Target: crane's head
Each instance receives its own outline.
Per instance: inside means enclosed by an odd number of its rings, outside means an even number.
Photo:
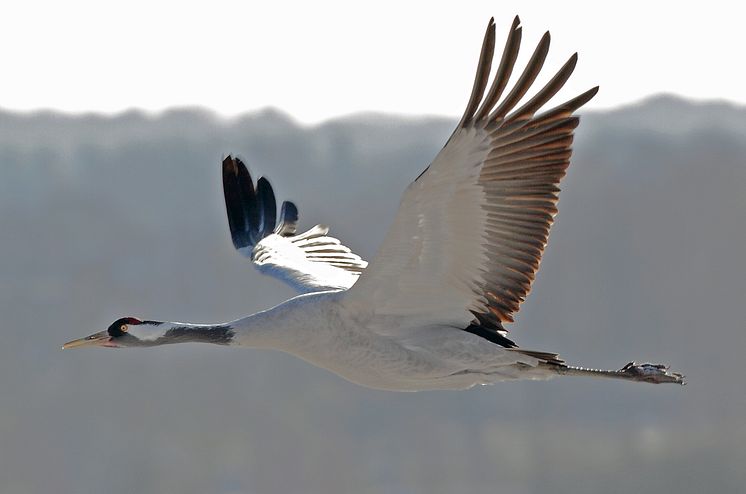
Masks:
[[[109,326],[107,330],[79,339],[68,342],[63,345],[63,349],[90,346],[95,346],[112,348],[129,347],[149,347],[174,343],[193,342],[200,342],[227,345],[231,344],[235,333],[233,327],[229,324],[219,324],[215,325],[172,322],[163,322],[148,320],[142,320],[132,317],[125,317],[117,320]]]
[[[65,349],[88,346],[94,346],[114,348],[133,346],[145,346],[150,342],[154,342],[166,332],[160,328],[164,324],[157,321],[145,321],[132,317],[125,317],[117,320],[110,325],[107,330],[93,334],[84,338],[71,341],[64,344],[62,348]]]

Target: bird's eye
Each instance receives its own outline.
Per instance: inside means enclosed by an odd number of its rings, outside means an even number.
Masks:
[[[120,327],[120,330],[123,332],[127,332],[127,328],[128,328],[126,324],[122,324]]]

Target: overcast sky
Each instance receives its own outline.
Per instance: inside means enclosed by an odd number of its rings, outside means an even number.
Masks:
[[[725,99],[746,104],[746,70],[743,65],[743,48],[746,44],[743,12],[729,2],[714,0],[703,2],[633,1],[617,2],[539,1],[406,2],[377,0],[373,2],[332,1],[192,2],[129,1],[116,3],[70,0],[5,2],[0,21],[0,45],[2,49],[2,76],[0,80],[0,108],[17,110],[56,109],[72,112],[117,112],[132,108],[155,111],[174,106],[205,106],[226,117],[269,106],[281,108],[302,122],[311,123],[357,111],[376,111],[403,114],[460,115],[468,97],[484,29],[491,15],[496,19],[500,46],[515,14],[522,16],[523,48],[519,62],[526,59],[545,29],[552,32],[552,46],[544,69],[556,69],[576,50],[580,56],[578,67],[562,96],[569,97],[598,83],[602,90],[588,108],[605,108],[631,102],[664,91],[700,99]]]

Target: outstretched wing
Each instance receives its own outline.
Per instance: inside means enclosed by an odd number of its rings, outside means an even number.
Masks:
[[[296,234],[298,211],[295,205],[288,201],[282,203],[278,222],[275,197],[271,185],[264,177],[260,177],[255,185],[246,167],[239,159],[228,156],[222,163],[224,194],[229,225],[234,246],[243,255],[251,259],[261,272],[281,279],[303,293],[318,291],[348,289],[355,283],[367,263],[336,239],[328,236],[328,227],[319,224],[304,233]]]
[[[492,84],[486,94],[495,43],[494,20],[490,20],[484,40],[473,90],[463,117],[445,146],[426,170],[406,189],[393,224],[377,255],[354,288],[347,293],[346,300],[363,304],[377,315],[411,315],[426,323],[449,325],[466,330],[508,347],[516,346],[507,337],[502,323],[513,321],[513,316],[529,291],[540,261],[555,214],[560,182],[569,164],[573,132],[580,120],[572,113],[596,95],[597,87],[544,113],[535,114],[563,86],[575,67],[577,54],[573,55],[548,83],[520,107],[516,107],[538,75],[548,52],[550,37],[548,31],[542,38],[524,70],[511,90],[502,98],[517,57],[521,36],[520,20],[516,17],[510,30],[504,50]]]

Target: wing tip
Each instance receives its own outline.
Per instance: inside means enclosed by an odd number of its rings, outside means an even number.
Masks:
[[[601,87],[597,85],[586,91],[578,96],[572,100],[573,112],[583,106],[595,97]]]
[[[222,166],[224,171],[238,172],[237,171],[235,163],[233,156],[229,154],[229,155],[225,156],[223,160],[222,161]]]
[[[283,236],[291,236],[295,234],[297,230],[297,225],[299,216],[297,206],[291,201],[284,201],[281,206],[280,219],[274,233]]]
[[[240,249],[253,245],[276,230],[276,202],[273,189],[267,177],[259,177],[255,184],[248,169],[239,157],[228,155],[222,160],[222,173],[225,203],[231,235],[235,249]]]
[[[232,240],[235,248],[240,249],[245,247],[251,243],[250,231],[247,227],[250,212],[245,205],[253,194],[253,189],[249,178],[249,186],[242,185],[242,179],[239,166],[242,163],[238,163],[230,154],[222,160],[222,178],[227,217]]]
[[[551,42],[551,34],[549,30],[545,31],[537,45],[523,73],[507,96],[500,101],[502,92],[512,71],[520,44],[521,21],[517,14],[513,19],[501,62],[492,84],[492,88],[483,100],[484,88],[479,79],[484,77],[484,68],[490,65],[490,60],[484,60],[488,54],[494,55],[494,50],[486,50],[491,31],[494,31],[494,18],[490,19],[480,55],[477,74],[469,103],[457,128],[466,127],[470,122],[481,121],[497,123],[505,119],[509,119],[508,115],[520,101],[533,84],[545,61]],[[574,52],[569,58],[550,83],[540,91],[541,96],[533,98],[509,116],[524,119],[529,118],[555,95],[573,72],[578,60],[578,53]],[[578,104],[577,109],[591,99],[597,91],[598,87],[570,101]]]

